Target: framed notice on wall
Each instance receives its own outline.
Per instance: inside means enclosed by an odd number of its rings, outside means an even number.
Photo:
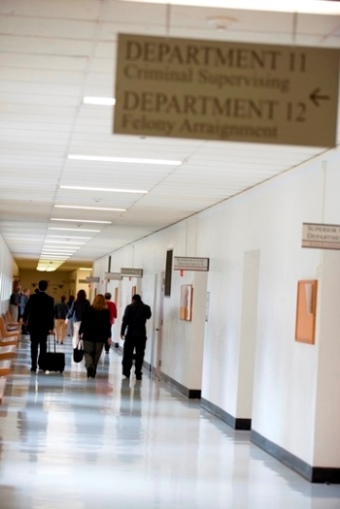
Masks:
[[[316,314],[317,292],[317,280],[302,280],[298,281],[297,294],[296,324],[295,339],[296,341],[310,344],[315,344],[315,332]]]

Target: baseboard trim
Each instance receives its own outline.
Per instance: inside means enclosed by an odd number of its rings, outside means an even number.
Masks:
[[[233,416],[216,405],[212,403],[204,398],[201,398],[201,407],[208,411],[217,417],[229,426],[234,429],[239,430],[251,430],[251,419],[242,418],[238,418]]]
[[[313,467],[266,438],[254,430],[251,430],[251,419],[239,418],[233,416],[216,405],[201,397],[201,390],[197,390],[189,389],[162,372],[160,374],[162,379],[172,385],[181,393],[190,399],[200,399],[200,406],[217,417],[233,429],[238,430],[250,431],[250,441],[262,449],[267,453],[296,472],[308,481],[312,483],[340,484],[340,468]],[[144,360],[144,367],[153,374],[156,374],[156,369]]]
[[[187,397],[189,399],[201,399],[201,390],[191,389],[188,388],[184,386],[169,376],[162,372],[159,373],[160,378],[174,387],[181,393]],[[155,368],[149,363],[145,361],[144,360],[143,365],[148,371],[157,376],[158,374]]]
[[[145,361],[143,362],[143,366],[146,370],[155,375],[157,374],[156,369],[155,367],[151,366],[151,364]]]
[[[175,387],[178,391],[184,395],[189,399],[200,399],[201,397],[201,390],[191,389],[188,388],[178,382],[169,376],[162,372],[160,374],[162,379],[171,385]]]
[[[278,460],[299,474],[311,483],[317,483],[340,484],[340,468],[313,467],[305,462],[266,438],[254,430],[251,430],[250,439],[253,443]]]

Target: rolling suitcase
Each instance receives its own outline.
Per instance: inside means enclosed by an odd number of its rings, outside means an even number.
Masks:
[[[55,336],[52,336],[54,345],[54,351],[51,351],[50,344],[50,340],[51,336],[48,336],[47,352],[42,358],[39,363],[40,368],[44,371],[58,371],[61,373],[63,373],[65,366],[65,354],[60,352],[56,352],[56,345]]]

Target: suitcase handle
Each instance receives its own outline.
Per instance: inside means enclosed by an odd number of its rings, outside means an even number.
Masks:
[[[54,333],[50,333],[49,335],[48,333],[48,349],[49,353],[51,351],[50,346],[50,342],[51,336],[53,337],[54,345],[54,353],[56,353],[56,344],[55,335]]]

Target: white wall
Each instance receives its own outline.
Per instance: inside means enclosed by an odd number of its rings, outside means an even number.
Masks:
[[[162,371],[186,387],[198,389],[200,382],[203,397],[234,417],[252,418],[252,428],[264,437],[311,465],[340,467],[340,456],[330,445],[338,440],[335,427],[340,417],[339,396],[332,395],[332,410],[324,411],[331,382],[325,383],[325,377],[332,380],[332,386],[340,387],[340,372],[337,361],[329,362],[328,349],[330,344],[333,358],[338,359],[340,341],[336,342],[339,325],[336,320],[329,317],[329,309],[324,300],[334,299],[339,303],[340,280],[333,281],[326,268],[322,270],[324,255],[320,249],[301,249],[302,222],[340,223],[339,199],[337,191],[340,187],[339,155],[333,152],[326,179],[321,159],[270,181],[204,212],[112,254],[112,271],[118,271],[123,266],[143,267],[142,294],[147,304],[154,302],[155,276],[164,271],[166,249],[174,249],[174,256],[198,256],[211,258],[206,288],[195,272],[186,272],[182,278],[177,272],[173,274],[171,297],[164,298],[164,322],[162,356]],[[295,342],[295,326],[297,281],[301,279],[319,279],[320,286],[316,346]],[[252,299],[257,308],[253,338],[247,338],[243,315],[245,275],[245,252],[258,252],[258,276],[255,283],[259,289]],[[183,322],[178,319],[180,288],[181,284],[194,284],[200,296],[199,304],[195,303],[193,323]],[[200,358],[193,358],[194,338],[200,328],[205,333],[202,376]],[[206,325],[201,320],[204,309],[206,289],[210,295],[209,319]],[[334,252],[332,265],[340,262],[340,252]],[[327,433],[329,448],[322,447],[322,438]],[[247,362],[254,381],[252,388],[247,369]],[[333,416],[330,424],[325,416]],[[252,390],[252,402],[248,394]]]
[[[321,251],[322,264],[320,270],[319,300],[318,333],[316,346],[318,351],[318,368],[316,384],[314,454],[313,463],[321,467],[339,467],[340,461],[340,446],[339,433],[340,411],[340,328],[340,251]],[[339,172],[340,158],[336,157],[324,165],[325,186],[324,215],[324,222],[331,224],[340,224],[340,206],[339,195],[340,177]]]

